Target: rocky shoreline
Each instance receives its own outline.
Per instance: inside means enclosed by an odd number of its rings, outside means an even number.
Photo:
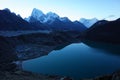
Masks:
[[[107,74],[102,76],[94,77],[96,78],[86,79],[81,79],[84,80],[120,80],[120,71],[118,71],[111,74]]]

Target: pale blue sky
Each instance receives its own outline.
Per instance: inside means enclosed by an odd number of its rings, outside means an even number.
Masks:
[[[116,18],[120,17],[120,0],[1,0],[0,3],[0,9],[9,8],[11,11],[21,15],[23,17],[28,17],[31,13],[33,8],[37,8],[41,10],[45,13],[49,12],[50,11],[54,12],[61,16],[62,17],[66,16],[70,18],[72,20],[79,20],[81,18],[92,18],[97,17],[98,19],[102,19],[112,15],[113,16],[111,17],[112,19],[114,14],[115,18]]]

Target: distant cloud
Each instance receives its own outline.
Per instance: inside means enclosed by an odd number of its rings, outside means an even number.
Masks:
[[[115,15],[109,15],[108,18],[115,17]]]
[[[102,19],[111,20],[113,19],[117,16],[114,15],[110,15],[104,18]]]

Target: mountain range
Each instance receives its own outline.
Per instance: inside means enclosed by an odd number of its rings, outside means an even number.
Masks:
[[[77,21],[72,22],[71,20],[66,17],[61,17],[55,13],[51,12],[50,12],[46,14],[45,14],[41,11],[35,8],[33,10],[30,17],[24,19],[18,15],[17,15],[9,10],[10,9],[5,8],[7,9],[1,10],[0,11],[0,30],[49,30],[62,31],[60,30],[65,31],[76,31],[80,32],[85,30],[87,29],[86,26],[84,26],[81,22]]]
[[[75,21],[73,22],[69,19],[66,17],[61,17],[55,13],[51,12],[49,12],[46,14],[45,15],[42,11],[35,8],[34,8],[31,14],[32,15],[27,18],[24,19],[29,22],[31,24],[33,24],[37,26],[41,25],[44,26],[43,29],[47,28],[48,29],[57,30],[61,30],[68,31],[66,30],[75,31],[83,31],[87,29],[86,26],[85,26],[81,23],[79,21]]]
[[[95,18],[90,20],[82,19],[79,21],[72,21],[66,17],[61,17],[55,13],[51,12],[45,14],[41,11],[35,8],[34,8],[30,17],[24,19],[12,12],[8,9],[0,10],[0,30],[3,31],[18,31],[23,30],[21,31],[32,30],[43,30],[58,31],[69,31],[84,32],[84,35],[85,39],[94,40],[94,41],[111,42],[116,43],[120,42],[119,33],[120,35],[120,19],[118,19],[114,21],[99,20],[99,21]],[[87,25],[87,27],[86,28],[83,24]],[[89,27],[91,28],[89,28],[87,29],[88,26]]]
[[[80,21],[72,21],[67,17],[61,17],[55,13],[51,12],[49,12],[46,14],[44,14],[41,10],[34,8],[31,14],[28,18],[22,19],[22,17],[21,17],[18,15],[17,15],[9,10],[10,9],[5,8],[7,9],[1,10],[0,11],[0,19],[1,17],[0,23],[1,27],[0,25],[0,30],[56,30],[54,31],[58,30],[57,31],[63,30],[61,31],[78,31],[80,32],[85,30],[91,26],[99,20],[95,18],[92,19],[89,19],[81,18]]]

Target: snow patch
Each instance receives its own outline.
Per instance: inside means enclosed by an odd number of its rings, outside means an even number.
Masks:
[[[81,18],[80,21],[82,23],[87,27],[89,28],[90,27],[98,21],[99,20],[95,18],[89,19]]]

